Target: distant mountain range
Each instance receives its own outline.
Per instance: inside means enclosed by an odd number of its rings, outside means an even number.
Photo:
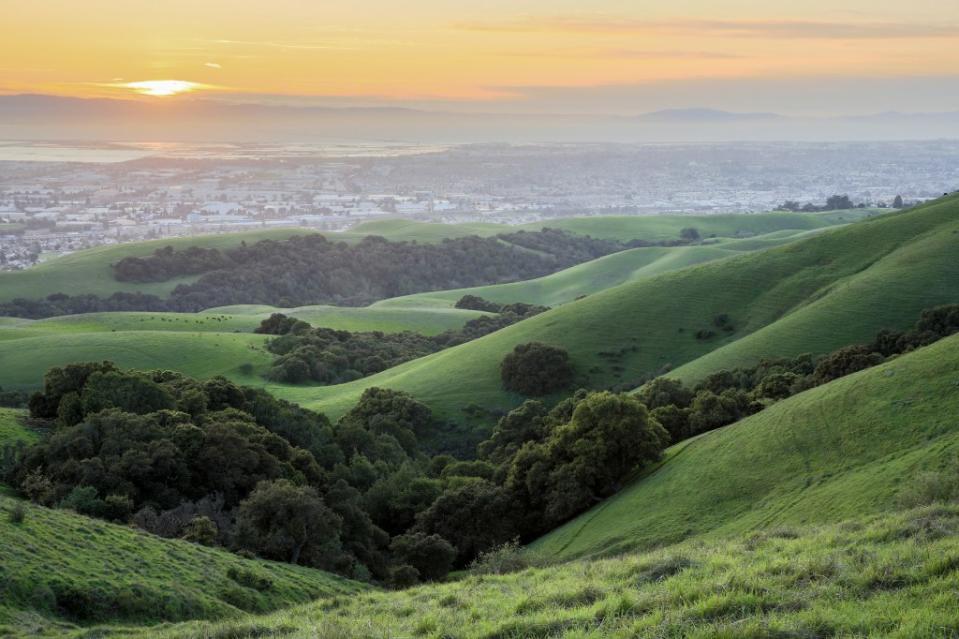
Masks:
[[[393,106],[345,107],[236,103],[210,99],[179,99],[148,101],[116,99],[86,99],[44,95],[24,94],[0,96],[0,139],[52,139],[198,141],[283,141],[327,139],[398,140],[413,142],[636,142],[861,140],[959,138],[959,111],[935,113],[880,112],[875,114],[829,117],[804,117],[762,112],[733,112],[701,107],[666,109],[633,116],[580,114],[527,114],[434,111]]]

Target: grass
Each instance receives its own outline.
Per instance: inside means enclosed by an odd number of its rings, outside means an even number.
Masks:
[[[144,293],[165,296],[181,283],[193,281],[196,277],[179,278],[165,282],[144,284],[114,281],[110,265],[125,257],[148,255],[158,248],[170,245],[179,248],[198,246],[221,249],[238,246],[241,241],[253,242],[263,239],[283,239],[308,232],[302,229],[271,229],[250,232],[163,239],[98,247],[59,257],[22,271],[0,272],[0,303],[17,298],[38,299],[53,293],[62,292],[72,295],[91,294],[106,296],[118,291],[132,292],[139,291]]]
[[[786,399],[747,419],[672,447],[664,462],[607,501],[535,542],[534,550],[559,559],[619,552],[692,537],[699,539],[740,534],[771,527],[830,522],[888,511],[896,504],[902,491],[924,472],[950,471],[959,476],[959,335],[891,361]]]
[[[374,592],[316,602],[265,616],[214,623],[190,623],[116,636],[148,636],[163,639],[197,639],[269,637],[343,639],[395,638],[454,639],[598,639],[653,638],[657,639],[855,637],[951,637],[959,633],[959,506],[942,505],[819,527],[782,529],[711,543],[686,543],[647,553],[529,569],[509,575],[469,575],[454,583],[423,586],[400,592]]]
[[[28,445],[37,441],[41,437],[39,432],[27,426],[24,422],[26,415],[26,411],[22,409],[0,408],[0,449],[7,445],[27,444]]]
[[[785,245],[692,266],[625,283],[569,303],[475,341],[394,368],[356,382],[332,387],[270,387],[274,393],[336,416],[349,408],[367,386],[383,386],[409,392],[449,419],[467,423],[463,409],[473,403],[491,409],[507,410],[523,399],[501,390],[498,364],[515,345],[535,340],[566,348],[577,368],[579,385],[593,387],[636,384],[643,377],[689,363],[675,373],[690,381],[723,367],[753,363],[760,358],[806,352],[822,353],[848,344],[869,340],[882,328],[904,328],[913,324],[922,309],[959,300],[959,260],[955,259],[956,239],[959,235],[959,196],[951,196],[909,211],[887,215],[827,231]],[[736,330],[703,340],[695,337],[697,331],[711,328],[714,316],[728,314]],[[489,428],[487,420],[476,427]]]
[[[556,306],[624,283],[636,281],[689,266],[764,248],[785,244],[811,231],[784,231],[748,240],[728,240],[706,245],[674,247],[648,247],[633,249],[613,254],[572,267],[544,277],[520,282],[424,293],[388,299],[374,304],[371,308],[449,308],[464,295],[471,294],[502,304],[522,302],[551,306]]]
[[[157,248],[169,245],[179,248],[198,246],[223,249],[239,245],[242,240],[250,243],[263,239],[284,239],[294,235],[315,232],[307,229],[286,228],[261,230],[238,233],[164,239],[99,247],[56,258],[24,271],[0,272],[0,303],[17,298],[38,299],[54,293],[109,295],[118,291],[135,291],[162,296],[169,294],[178,284],[196,280],[197,276],[180,278],[165,282],[144,284],[118,282],[113,279],[110,265],[125,257],[147,255]],[[725,236],[753,235],[786,229],[799,230],[818,228],[842,222],[818,215],[775,213],[771,214],[718,216],[714,221],[711,216],[679,216],[619,218],[577,218],[526,225],[523,229],[534,230],[547,226],[565,228],[573,232],[586,232],[613,239],[677,237],[680,229],[686,226],[698,226],[703,231]],[[390,219],[361,224],[346,233],[325,232],[332,241],[355,242],[372,233],[396,241],[438,242],[443,239],[475,234],[485,236],[514,231],[520,228],[507,225],[476,223],[450,225]]]
[[[281,563],[245,559],[231,553],[177,540],[165,540],[130,528],[84,517],[65,510],[50,509],[27,504],[24,520],[17,524],[6,514],[22,501],[0,494],[0,636],[63,636],[78,624],[116,622],[141,624],[192,619],[216,619],[236,616],[243,612],[265,612],[323,597],[361,592],[365,586],[320,571]],[[239,584],[228,573],[232,570],[267,577],[273,585],[259,591]]]
[[[176,370],[198,378],[222,375],[242,384],[255,385],[262,383],[261,374],[268,370],[274,356],[263,348],[268,336],[242,333],[155,331],[130,330],[121,332],[104,331],[92,332],[51,332],[37,336],[0,341],[0,386],[10,389],[27,389],[39,387],[46,369],[72,362],[111,360],[121,367],[145,370],[162,369]],[[243,364],[250,364],[249,372],[244,369]]]

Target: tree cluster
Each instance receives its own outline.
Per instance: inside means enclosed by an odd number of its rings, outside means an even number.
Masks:
[[[263,321],[255,332],[279,336],[267,343],[267,349],[279,356],[274,362],[267,376],[273,381],[295,384],[301,383],[338,384],[368,376],[428,354],[478,338],[544,311],[546,307],[518,303],[497,307],[498,315],[481,317],[468,321],[461,329],[449,330],[434,337],[408,331],[398,333],[368,332],[356,332],[312,327],[309,323],[277,313]]]
[[[903,332],[882,330],[871,343],[846,346],[818,358],[806,353],[795,358],[765,359],[754,367],[719,371],[705,378],[693,388],[686,387],[679,381],[661,377],[644,385],[637,395],[669,433],[673,443],[735,422],[762,409],[770,404],[797,393],[882,363],[888,358],[925,346],[959,331],[959,304],[925,309],[913,328]]]
[[[547,395],[569,387],[572,382],[574,371],[567,352],[563,349],[538,342],[518,344],[512,352],[506,355],[499,366],[503,386],[507,390],[530,396],[538,396]]]

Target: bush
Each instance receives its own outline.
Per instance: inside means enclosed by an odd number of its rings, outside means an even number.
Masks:
[[[216,544],[219,532],[215,523],[208,516],[196,516],[187,525],[184,530],[183,539],[204,546],[212,546]]]
[[[517,345],[503,360],[500,367],[503,385],[508,390],[531,396],[546,395],[568,387],[573,380],[573,370],[568,354],[565,350],[537,342]]]
[[[532,567],[544,566],[547,562],[542,558],[523,548],[518,539],[514,539],[479,555],[470,566],[471,572],[482,574],[492,574],[501,575],[520,571]]]
[[[8,515],[10,523],[18,525],[24,523],[26,516],[26,506],[21,502],[17,502],[9,511]]]
[[[249,588],[262,592],[267,591],[273,588],[273,581],[268,577],[247,569],[234,567],[230,567],[227,572],[228,578],[240,585]]]
[[[400,589],[407,588],[416,585],[419,581],[419,573],[413,566],[407,565],[402,565],[393,568],[390,573],[389,583],[393,588]]]
[[[447,541],[437,534],[428,535],[418,532],[414,532],[395,537],[390,544],[390,549],[398,563],[413,566],[417,571],[420,578],[425,581],[439,581],[444,579],[452,567],[456,554],[456,549]]]
[[[500,305],[477,296],[466,294],[453,305],[458,309],[463,309],[498,313],[501,309]]]

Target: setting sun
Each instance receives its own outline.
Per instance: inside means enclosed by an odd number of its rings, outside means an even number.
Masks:
[[[204,85],[192,82],[179,80],[150,80],[134,82],[124,83],[117,86],[134,90],[138,94],[150,96],[165,97],[193,91],[203,87]]]

